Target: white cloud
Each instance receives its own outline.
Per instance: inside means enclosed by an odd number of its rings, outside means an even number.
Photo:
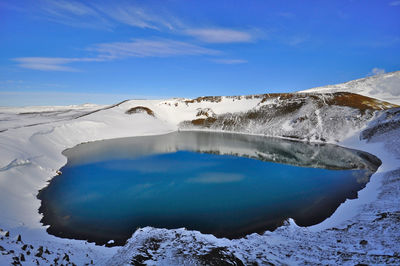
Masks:
[[[149,8],[139,3],[134,3],[127,1],[109,4],[105,2],[81,2],[73,0],[68,1],[64,0],[40,0],[39,5],[40,17],[55,22],[75,27],[96,28],[111,29],[119,23],[134,27],[161,30],[167,29],[170,30],[176,30],[199,39],[205,42],[216,43],[245,42],[249,42],[253,40],[254,36],[248,32],[221,28],[206,28],[190,29],[176,17],[170,14],[160,7],[154,6]]]
[[[86,5],[82,3],[73,1],[46,1],[42,8],[48,12],[51,13],[55,14],[60,15],[61,12],[76,15],[81,15],[79,16],[86,15],[97,15],[97,12],[93,9]]]
[[[186,55],[211,55],[220,53],[217,50],[209,49],[185,42],[163,39],[155,40],[135,39],[130,42],[119,42],[99,44],[93,47],[92,49],[98,52],[102,58],[108,58],[112,59],[116,58],[137,57],[166,57]]]
[[[296,46],[307,41],[308,37],[306,36],[293,36],[295,37],[291,37],[287,42],[290,46]]]
[[[156,14],[150,10],[134,5],[125,3],[117,5],[113,3],[112,5],[106,6],[102,5],[98,5],[95,7],[109,18],[120,23],[140,28],[144,28],[155,29],[159,30],[162,28],[166,28],[171,30],[175,28],[175,24],[181,23],[176,19],[167,14],[160,14],[161,11]]]
[[[57,0],[55,1],[43,0],[39,2],[39,8],[40,18],[46,19],[54,22],[70,26],[76,27],[91,28],[110,29],[113,24],[94,8],[86,4],[80,2],[74,1],[69,1]]]
[[[254,40],[254,36],[248,32],[229,29],[215,28],[202,28],[198,29],[189,29],[184,31],[185,34],[192,36],[204,42],[213,43],[231,43],[250,42]]]
[[[69,64],[79,62],[95,62],[108,61],[132,57],[168,57],[188,55],[214,55],[220,53],[217,50],[209,49],[189,43],[164,39],[155,40],[135,39],[129,42],[119,42],[98,44],[89,49],[89,50],[97,52],[97,56],[90,58],[85,57],[79,58],[41,57],[26,57],[14,58],[13,60],[17,62],[19,67],[37,70],[48,71],[78,71],[77,69],[67,66]]]
[[[370,74],[373,75],[378,75],[383,74],[385,73],[385,69],[375,67],[375,68],[372,69]]]
[[[399,6],[400,5],[400,1],[393,1],[388,4],[391,6]]]
[[[19,67],[37,70],[48,71],[76,71],[78,70],[64,65],[71,63],[78,62],[83,62],[104,61],[100,58],[63,58],[41,57],[21,57],[12,59],[17,62]]]
[[[75,27],[96,28],[111,29],[118,23],[125,24],[133,27],[155,29],[159,30],[163,28],[173,29],[175,26],[180,24],[179,20],[157,9],[157,12],[153,12],[154,8],[148,9],[128,1],[109,4],[96,2],[85,2],[58,0],[40,0],[39,9],[44,18],[59,23]]]
[[[216,59],[211,61],[213,61],[213,62],[221,64],[241,64],[249,62],[247,60],[237,59]]]

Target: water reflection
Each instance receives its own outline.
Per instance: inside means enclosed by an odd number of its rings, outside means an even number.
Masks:
[[[363,169],[367,168],[375,172],[381,163],[379,159],[367,153],[338,146],[333,144],[315,143],[311,143],[275,138],[241,134],[194,131],[184,131],[156,136],[145,136],[129,138],[113,139],[82,144],[63,152],[68,158],[68,162],[69,166],[90,163],[107,160],[116,160],[121,158],[132,159],[141,156],[163,153],[174,152],[182,150],[216,154],[233,155],[286,164],[304,167],[310,167],[330,169]],[[173,167],[170,163],[180,163],[178,162],[163,163],[166,168]],[[146,165],[142,167],[147,171],[153,167]],[[161,166],[156,169],[161,171]]]

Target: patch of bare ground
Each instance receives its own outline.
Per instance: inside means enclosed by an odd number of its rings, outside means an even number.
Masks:
[[[222,97],[220,96],[202,96],[204,97],[199,97],[194,99],[188,100],[186,100],[183,102],[187,104],[192,103],[198,103],[207,101],[208,102],[213,102],[217,103],[222,101]]]
[[[204,116],[209,117],[214,117],[216,116],[212,109],[208,108],[198,108],[198,113],[197,111],[196,117]]]
[[[191,123],[195,126],[209,127],[218,119],[213,117],[208,117],[206,118],[201,118],[192,120]]]
[[[367,110],[383,110],[392,108],[400,106],[383,101],[375,99],[370,97],[364,96],[358,94],[343,92],[339,92],[337,93],[333,93],[333,97],[327,99],[326,103],[330,105],[346,106],[350,107],[355,108],[363,112]]]
[[[154,117],[155,115],[154,113],[150,108],[142,106],[138,106],[131,108],[124,113],[129,114],[144,113],[148,113],[147,114]]]

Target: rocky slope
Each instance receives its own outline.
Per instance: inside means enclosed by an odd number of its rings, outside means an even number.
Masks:
[[[385,102],[361,95],[350,93],[339,92],[330,94],[315,93],[291,94],[273,94],[257,95],[252,97],[258,98],[259,102],[253,107],[246,111],[230,113],[215,114],[212,109],[205,104],[206,108],[199,109],[194,119],[181,122],[179,126],[183,129],[201,129],[218,130],[239,132],[292,138],[310,141],[324,141],[337,142],[346,138],[366,125],[374,116],[379,111],[395,107],[396,105]],[[207,103],[208,99],[198,99],[193,100]],[[219,98],[213,98],[214,102]]]

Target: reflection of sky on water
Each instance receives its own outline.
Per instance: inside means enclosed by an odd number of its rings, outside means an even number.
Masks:
[[[226,183],[237,182],[241,181],[246,177],[242,174],[231,173],[215,172],[209,172],[207,173],[203,173],[193,178],[189,178],[186,180],[187,182],[205,184],[217,184]]]
[[[167,172],[173,169],[175,172],[178,168],[181,171],[193,170],[214,165],[215,163],[211,161],[204,162],[200,161],[187,162],[184,164],[177,158],[166,158],[163,160],[158,160],[152,156],[146,156],[135,160],[125,161],[124,160],[114,161],[104,163],[103,167],[110,170],[123,171],[137,171],[143,173],[158,173]]]

